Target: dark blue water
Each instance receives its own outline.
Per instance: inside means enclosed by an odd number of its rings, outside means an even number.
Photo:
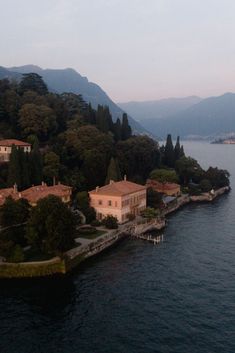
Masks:
[[[145,352],[178,353],[222,353],[235,352],[235,201],[234,191],[213,203],[188,206],[170,218],[169,225],[165,232],[165,241],[158,246],[139,241],[124,241],[111,250],[84,264],[76,272],[64,278],[23,281],[0,281],[0,353],[48,353],[55,352],[104,353],[141,353]],[[211,145],[204,143],[186,143],[185,148],[186,152],[201,160],[204,167],[210,164],[229,169],[232,174],[231,181],[235,191],[235,146]]]

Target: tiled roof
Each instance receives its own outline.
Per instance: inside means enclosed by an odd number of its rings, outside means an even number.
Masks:
[[[42,185],[34,186],[27,189],[23,191],[19,192],[14,188],[12,188],[0,189],[0,206],[4,204],[7,197],[11,197],[16,200],[20,199],[21,198],[27,199],[29,203],[35,204],[41,199],[46,197],[50,195],[54,195],[60,197],[67,196],[71,194],[72,190],[72,188],[68,186],[61,184],[56,185],[52,186],[48,186],[45,184]]]
[[[72,188],[68,186],[61,184],[56,185],[52,186],[48,186],[45,184],[42,185],[34,186],[25,190],[20,193],[22,198],[28,199],[27,200],[31,203],[36,203],[41,199],[46,197],[50,195],[54,195],[60,197],[70,195]]]
[[[14,139],[6,139],[4,140],[0,140],[0,146],[11,147],[12,145],[29,147],[32,145],[30,144],[29,143]]]
[[[146,190],[146,187],[129,181],[124,180],[122,181],[116,182],[112,182],[109,184],[102,187],[98,187],[90,192],[91,195],[98,194],[98,195],[117,196],[123,196],[137,192],[141,191]]]
[[[4,204],[7,197],[11,196],[12,198],[16,200],[19,199],[19,195],[18,194],[14,188],[7,188],[3,189],[0,189],[0,206]]]
[[[180,185],[175,183],[171,183],[165,182],[167,183],[161,183],[155,180],[148,179],[146,185],[147,187],[151,187],[161,190],[172,190],[176,189],[180,187]]]

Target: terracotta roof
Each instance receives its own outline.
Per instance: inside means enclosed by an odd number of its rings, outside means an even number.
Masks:
[[[14,139],[6,139],[4,140],[0,140],[0,146],[2,146],[11,147],[12,145],[21,146],[31,146],[31,144],[29,144],[29,143]]]
[[[90,191],[90,193],[89,194],[93,195],[95,194],[111,196],[122,196],[134,193],[139,191],[146,190],[146,187],[129,181],[124,180],[122,181],[116,182],[112,182],[109,184],[102,187],[98,187],[94,190]]]
[[[12,198],[16,200],[19,199],[19,196],[17,192],[14,188],[7,188],[3,189],[0,189],[0,206],[4,204],[7,197],[11,196]]]
[[[175,183],[171,183],[165,182],[167,183],[161,183],[155,180],[148,179],[146,185],[148,187],[152,187],[163,190],[173,190],[177,188],[180,188],[180,185]]]
[[[42,185],[34,186],[23,191],[20,194],[21,197],[26,199],[31,203],[36,203],[41,199],[46,197],[50,195],[54,195],[60,197],[66,196],[71,194],[72,188],[68,186],[61,184],[56,185],[52,186],[48,186],[45,184]]]

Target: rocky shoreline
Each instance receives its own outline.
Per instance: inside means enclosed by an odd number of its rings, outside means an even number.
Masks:
[[[183,195],[177,198],[176,204],[170,206],[162,212],[161,216],[156,219],[148,221],[146,220],[138,220],[119,226],[119,229],[110,231],[85,245],[81,245],[70,250],[64,253],[63,257],[56,257],[48,261],[21,263],[14,263],[0,262],[0,278],[24,278],[41,277],[59,274],[66,274],[75,268],[83,261],[88,258],[98,254],[115,244],[122,239],[128,236],[133,236],[138,238],[141,234],[155,230],[161,230],[165,228],[166,224],[166,217],[181,208],[187,204],[195,202],[211,202],[218,197],[230,191],[230,187],[225,187],[214,191],[213,193],[205,193],[198,196]]]

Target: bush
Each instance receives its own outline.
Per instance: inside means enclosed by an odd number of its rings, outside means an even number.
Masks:
[[[156,210],[153,208],[147,207],[149,208],[147,208],[141,212],[141,216],[148,219],[149,220],[157,217],[158,213],[157,210]]]
[[[101,222],[97,220],[93,220],[90,224],[92,225],[90,226],[97,227],[101,226]]]
[[[135,215],[130,213],[130,214],[127,215],[127,217],[129,221],[133,221],[136,217]]]
[[[116,217],[110,215],[106,216],[102,221],[102,224],[108,229],[117,229],[118,227],[118,221]]]
[[[8,262],[19,263],[19,262],[23,262],[24,260],[24,254],[23,250],[20,245],[16,245],[13,249],[10,255],[7,259]]]
[[[200,187],[203,193],[204,192],[208,192],[212,190],[212,186],[210,181],[207,179],[203,179],[200,183]]]

